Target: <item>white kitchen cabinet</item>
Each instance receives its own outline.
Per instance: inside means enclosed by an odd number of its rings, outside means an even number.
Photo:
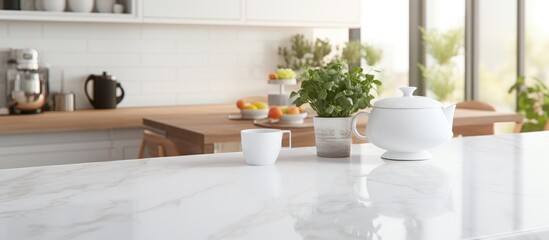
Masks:
[[[40,10],[0,10],[0,20],[12,20],[35,21],[52,21],[75,22],[129,22],[127,23],[136,22],[142,22],[137,12],[137,0],[119,0],[118,2],[124,6],[124,13],[117,14],[115,13],[105,13],[91,12],[87,13],[77,12],[71,12],[67,1],[65,11],[61,12],[51,12]],[[34,3],[32,7],[37,7]]]
[[[126,7],[125,14],[104,13],[90,12],[92,13],[61,12],[0,10],[0,20],[58,21],[79,22],[116,22],[139,23],[161,23],[245,26],[276,26],[299,27],[360,27],[360,0],[233,0],[118,0]]]
[[[131,128],[127,129],[119,129],[84,131],[57,132],[15,134],[5,134],[0,137],[0,169],[54,165],[65,164],[82,163],[129,159],[135,159],[137,156],[143,132],[142,128]]]
[[[157,21],[168,22],[203,22],[232,23],[240,21],[242,17],[241,10],[243,0],[143,0],[143,17],[145,22],[153,22]]]
[[[271,25],[294,26],[335,26],[360,27],[360,0],[291,0],[247,0],[245,10],[245,19],[247,24],[256,25]]]

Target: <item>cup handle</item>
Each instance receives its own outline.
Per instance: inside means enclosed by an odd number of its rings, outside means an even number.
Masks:
[[[288,133],[288,138],[289,142],[288,147],[283,147],[286,148],[291,148],[291,131],[289,130],[280,130],[282,131],[282,135],[284,135],[284,133]]]
[[[354,116],[352,120],[352,128],[354,135],[358,137],[359,139],[364,140],[368,140],[367,136],[361,135],[358,131],[356,126],[357,122],[361,115],[365,115],[369,117],[370,113],[371,112],[360,112]]]

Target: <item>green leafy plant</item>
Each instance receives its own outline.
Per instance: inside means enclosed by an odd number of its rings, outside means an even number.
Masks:
[[[361,42],[359,41],[350,41],[346,43],[342,50],[342,58],[346,60],[351,66],[360,66],[360,62],[362,58],[362,53],[363,47]]]
[[[427,82],[428,88],[436,95],[437,99],[444,101],[450,98],[455,89],[455,83],[457,80],[457,73],[455,65],[452,61],[453,58],[459,55],[463,45],[464,34],[462,28],[453,29],[446,32],[441,33],[435,29],[429,30],[429,31],[423,28],[419,28],[421,33],[426,52],[435,62],[434,66],[430,67],[427,67],[421,64],[417,64]]]
[[[521,130],[522,132],[539,131],[543,130],[549,118],[549,89],[543,82],[538,79],[534,78],[534,84],[530,86],[525,85],[525,77],[519,77],[514,85],[509,89],[508,93],[518,92],[517,104],[518,106],[518,112],[522,114],[525,118],[525,120]]]
[[[314,44],[310,41],[306,39],[304,35],[300,34],[296,34],[290,38],[290,48],[284,47],[278,47],[278,54],[283,57],[284,65],[277,66],[280,68],[290,68],[296,71],[299,71],[308,67],[319,67],[325,65],[325,60],[326,56],[330,54],[332,50],[332,47],[328,39],[324,40],[318,39],[317,38]]]
[[[382,50],[377,48],[372,45],[368,44],[364,44],[363,47],[364,55],[363,57],[368,65],[370,66],[374,66],[378,64],[381,60],[383,56],[383,52]]]
[[[316,39],[314,46],[313,53],[312,66],[316,67],[325,66],[325,60],[326,56],[330,54],[332,50],[332,46],[329,41],[328,39],[323,40],[319,39]]]
[[[373,46],[369,44],[364,44],[359,41],[353,40],[355,41],[350,41],[345,44],[342,49],[341,56],[344,59],[352,66],[360,66],[362,58],[364,59],[367,65],[372,67],[377,65],[381,61],[383,54],[382,50]]]
[[[293,103],[298,106],[308,103],[312,109],[316,111],[319,117],[350,117],[353,113],[371,106],[371,102],[374,98],[373,92],[382,84],[373,74],[364,73],[362,68],[356,67],[349,71],[346,61],[338,59],[328,63],[325,67],[319,68],[310,68],[300,76],[301,88],[296,92],[292,92],[290,97],[295,99]]]

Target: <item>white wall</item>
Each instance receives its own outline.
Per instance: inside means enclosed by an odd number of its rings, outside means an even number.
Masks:
[[[36,48],[40,52],[41,62],[51,66],[50,92],[59,91],[62,72],[66,82],[65,87],[76,94],[76,109],[91,108],[83,92],[83,84],[88,74],[100,74],[105,70],[117,76],[126,92],[126,97],[119,106],[145,106],[212,103],[231,103],[243,96],[260,95],[277,90],[266,83],[266,76],[275,69],[280,60],[276,50],[279,46],[288,44],[290,36],[300,33],[312,38],[313,28],[273,28],[234,27],[142,24],[34,22],[15,21],[0,21],[0,95],[1,103],[5,103],[4,72],[7,55],[6,51],[10,48]]]

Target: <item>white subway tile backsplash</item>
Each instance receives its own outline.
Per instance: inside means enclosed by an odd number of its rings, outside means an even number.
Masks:
[[[89,73],[97,74],[102,74],[103,71],[107,71],[107,74],[117,76],[118,80],[126,82],[129,81],[150,81],[154,82],[160,79],[167,80],[177,80],[177,73],[176,68],[158,67],[141,67],[137,68],[133,67],[111,67],[97,68],[88,68]]]
[[[182,80],[190,79],[205,78],[212,78],[214,73],[218,70],[217,69],[213,69],[209,67],[186,67],[184,68],[178,68],[177,71],[177,79]]]
[[[208,54],[154,54],[143,54],[143,65],[148,66],[175,66],[173,67],[182,66],[204,66],[208,65]]]
[[[158,81],[153,81],[143,82],[142,85],[142,92],[145,94],[163,94],[161,93],[170,94],[176,94],[179,92],[183,89],[189,86],[180,81],[170,81],[156,80]]]
[[[218,81],[210,81],[209,84],[209,91],[212,92],[223,92],[221,93],[229,92],[233,92],[239,89],[238,83],[238,79],[234,78],[225,78],[223,79],[218,79]]]
[[[233,40],[238,40],[238,30],[235,28],[212,28],[210,31],[209,39],[212,40],[218,41]]]
[[[162,106],[177,105],[177,96],[170,94],[141,94],[137,95],[126,95],[123,100],[117,107],[127,107],[148,106]]]
[[[210,51],[210,46],[209,42],[205,41],[197,41],[191,40],[193,41],[184,40],[186,41],[178,41],[177,44],[177,51],[181,53],[206,53]]]
[[[60,22],[45,22],[43,25],[43,33],[44,37],[51,38],[60,38],[64,39],[71,38],[80,38],[85,39],[89,37],[90,28],[88,23],[82,23]]]
[[[125,66],[139,67],[141,64],[141,55],[136,53],[118,54],[108,53],[110,54],[88,53],[85,54],[81,53],[50,53],[48,54],[44,54],[42,58],[44,62],[48,62],[53,66],[78,67],[127,67]]]
[[[214,54],[221,53],[239,53],[237,46],[238,42],[239,41],[226,41],[212,40],[208,42],[209,46],[209,52]]]
[[[274,54],[245,54],[239,55],[238,64],[239,66],[254,67],[272,66],[276,67],[279,57],[276,53]]]
[[[234,54],[210,54],[210,66],[238,66],[238,55]]]
[[[312,29],[290,28],[277,28],[273,27],[271,28],[240,28],[238,34],[238,39],[248,41],[267,41],[288,42],[291,36],[297,34],[302,34],[310,38],[312,35]]]
[[[9,36],[12,37],[38,37],[42,36],[42,25],[41,23],[29,22],[17,22],[13,21],[15,22],[9,22],[8,26]]]
[[[128,41],[140,39],[141,37],[141,26],[137,24],[110,23],[90,23],[88,29],[89,27],[87,34],[89,38],[102,39],[127,39]]]
[[[120,80],[119,82],[127,95],[138,95],[142,93],[142,86],[141,82],[130,81],[126,81]]]
[[[8,24],[4,22],[0,22],[0,36],[7,36],[8,34]]]
[[[99,39],[95,40],[88,40],[88,48],[90,52],[111,53],[136,53],[140,52],[149,53],[172,53],[177,50],[175,41],[157,40],[132,40],[132,41],[116,39],[108,40]]]
[[[126,91],[126,95],[119,107],[142,106],[153,106],[185,104],[232,103],[237,99],[247,96],[265,95],[269,92],[277,92],[277,87],[267,84],[267,74],[275,71],[281,60],[277,54],[278,46],[287,46],[292,35],[300,33],[311,38],[314,29],[200,26],[165,24],[83,23],[1,21],[0,26],[0,79],[3,83],[3,68],[7,55],[6,51],[11,48],[36,48],[40,53],[41,62],[50,64],[50,88],[52,92],[60,91],[62,74],[65,80],[65,91],[73,91],[76,96],[76,109],[92,108],[84,93],[84,82],[90,74],[100,75],[104,71],[116,76]],[[5,95],[0,94],[0,98],[4,99]]]
[[[235,47],[239,53],[250,53],[271,54],[277,54],[279,45],[280,44],[276,42],[266,41],[238,41],[235,46]]]
[[[209,33],[207,27],[192,27],[181,25],[163,25],[147,24],[142,26],[142,35],[143,39],[159,39],[182,40],[208,40]]]
[[[47,52],[83,52],[87,51],[87,44],[86,40],[72,39],[64,39],[64,40],[48,38],[43,38],[25,37],[23,38],[7,38],[2,40],[2,45],[9,46],[9,48],[34,48],[38,50],[40,54]]]

